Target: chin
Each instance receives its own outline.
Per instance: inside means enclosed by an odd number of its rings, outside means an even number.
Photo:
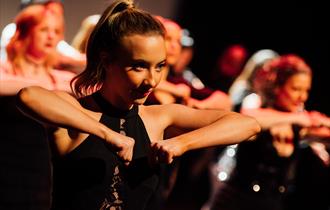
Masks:
[[[135,99],[134,101],[134,104],[139,105],[143,105],[145,102],[147,98],[143,98],[139,99]]]

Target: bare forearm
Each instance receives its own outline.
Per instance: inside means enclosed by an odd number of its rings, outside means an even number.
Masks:
[[[207,126],[193,131],[176,137],[175,138],[182,142],[185,146],[187,150],[190,150],[207,147],[221,145],[234,144],[239,143],[250,138],[255,135],[260,131],[260,126],[254,118],[243,116],[235,113],[231,113],[225,116],[224,116],[215,122]]]
[[[260,108],[256,109],[243,109],[241,114],[245,114],[256,118],[256,119],[260,124],[262,128],[263,129],[267,129],[277,124],[285,123],[308,124],[307,120],[308,121],[307,117],[304,117],[302,113],[297,113],[283,112],[272,109],[266,108]]]
[[[106,127],[93,118],[65,100],[64,100],[52,91],[49,91],[40,87],[29,87],[23,89],[18,93],[17,98],[17,105],[20,110],[25,114],[30,117],[42,123],[55,126],[68,128],[72,128],[88,133],[96,135],[103,138]]]

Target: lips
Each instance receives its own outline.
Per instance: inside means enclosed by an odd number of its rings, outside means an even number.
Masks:
[[[137,93],[137,97],[142,98],[148,96],[152,91],[152,89],[147,89],[149,90],[136,90],[135,92]]]

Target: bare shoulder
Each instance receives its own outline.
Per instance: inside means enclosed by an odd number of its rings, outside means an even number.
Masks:
[[[139,112],[143,117],[143,115],[147,115],[161,117],[168,118],[169,116],[177,111],[186,110],[188,107],[178,104],[166,104],[162,105],[149,105],[147,106],[143,105],[139,106]]]
[[[194,114],[196,114],[204,111],[202,111],[188,107],[184,105],[178,104],[166,104],[162,105],[156,105],[144,106],[140,106],[139,113],[142,117],[143,118],[153,119],[157,121],[159,124],[159,122],[163,123],[167,126],[171,125],[177,119],[190,118],[194,116]]]
[[[160,120],[164,121],[160,123],[165,123],[165,127],[171,126],[190,129],[194,129],[202,127],[211,123],[221,118],[226,115],[231,115],[232,112],[221,110],[201,109],[197,109],[189,107],[184,105],[178,104],[166,104],[168,105],[144,106],[144,108],[146,113],[154,118],[159,119],[155,122],[159,123]]]

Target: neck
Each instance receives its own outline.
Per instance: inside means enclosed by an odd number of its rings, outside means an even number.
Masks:
[[[43,56],[38,56],[31,54],[26,54],[26,59],[27,63],[31,64],[35,66],[41,66],[45,64],[46,58]]]
[[[104,88],[101,88],[100,92],[104,99],[112,105],[117,108],[123,110],[128,110],[132,108],[134,104],[132,103],[129,104],[120,98],[121,97],[116,96],[110,92],[109,91],[105,91]]]

